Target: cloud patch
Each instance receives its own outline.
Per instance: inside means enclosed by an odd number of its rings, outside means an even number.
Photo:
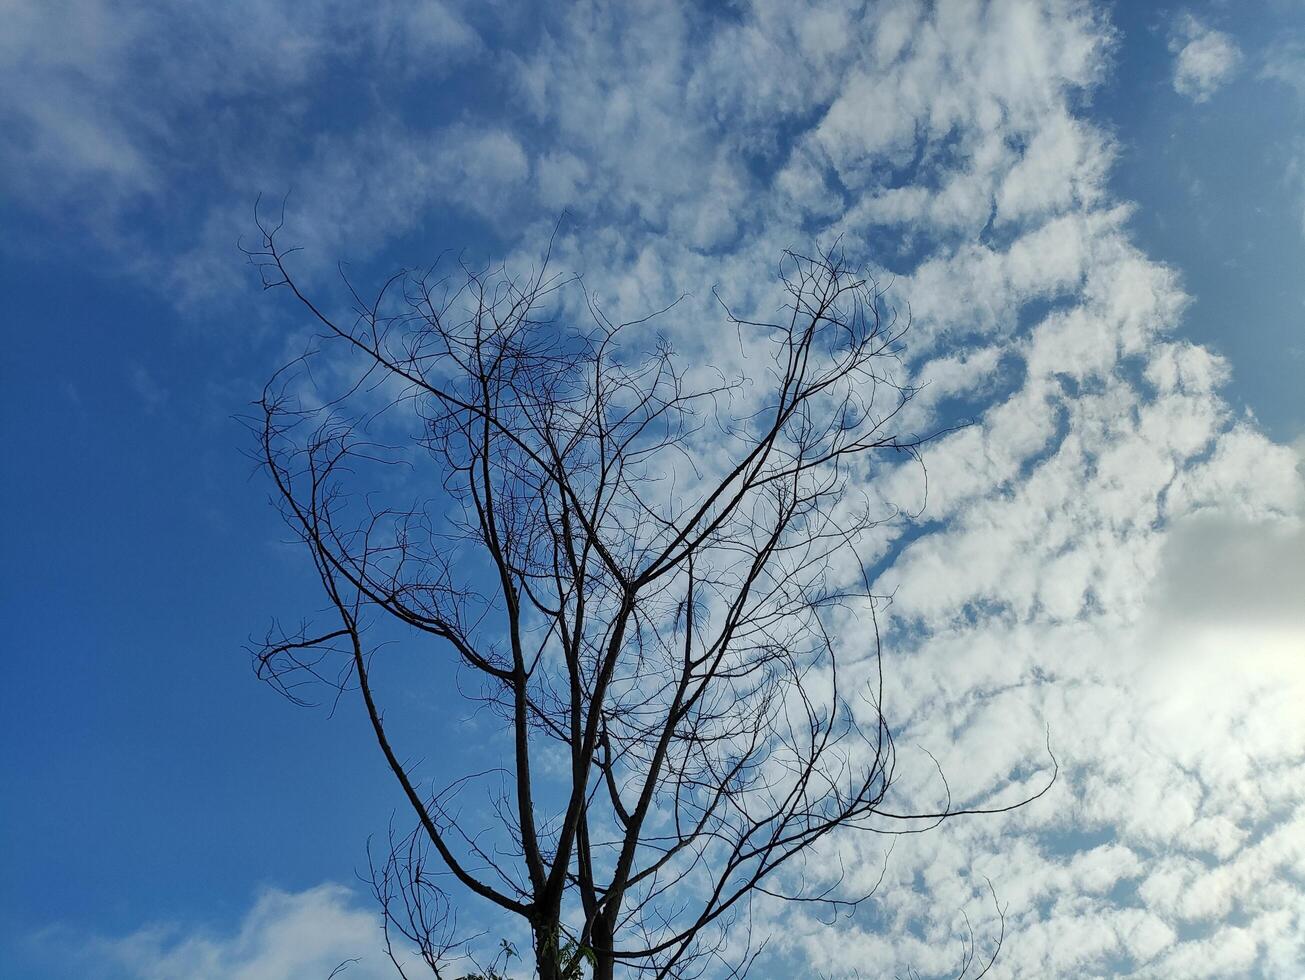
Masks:
[[[96,939],[88,943],[61,932],[48,934],[40,948],[58,943],[59,953],[80,976],[93,980],[281,980],[300,977],[325,980],[337,966],[349,962],[340,975],[347,980],[381,980],[396,975],[384,952],[376,907],[341,885],[325,884],[298,892],[268,890],[260,895],[232,931],[155,923],[124,937]]]
[[[297,176],[293,232],[322,259],[374,254],[453,203],[503,233],[509,266],[527,268],[567,207],[553,256],[614,319],[639,317],[689,291],[675,313],[656,322],[689,361],[731,371],[743,366],[735,332],[723,329],[711,286],[743,312],[774,310],[773,265],[782,247],[835,241],[894,287],[915,318],[901,371],[931,388],[912,406],[912,427],[948,424],[958,401],[975,424],[930,445],[926,522],[882,528],[880,590],[897,596],[887,614],[889,714],[899,728],[904,794],[936,804],[944,792],[919,744],[936,753],[959,801],[994,790],[1004,800],[1040,786],[1047,724],[1063,764],[1061,784],[1038,804],[1001,820],[961,821],[896,844],[879,901],[832,926],[801,906],[759,910],[799,974],[848,975],[869,963],[942,972],[954,967],[956,917],[963,908],[985,938],[995,926],[982,877],[991,876],[1008,908],[1008,946],[993,976],[1301,976],[1305,743],[1300,724],[1301,477],[1297,456],[1237,418],[1220,394],[1230,365],[1180,336],[1187,298],[1177,272],[1149,258],[1131,237],[1130,206],[1110,194],[1115,145],[1086,109],[1115,39],[1099,6],[1076,0],[887,0],[861,13],[840,2],[798,6],[761,0],[713,17],[696,4],[575,5],[547,14],[547,28],[485,60],[507,103],[467,107],[424,128],[388,116],[269,153],[273,173]],[[150,929],[104,948],[129,977],[299,976],[377,948],[373,911],[339,888],[267,893],[233,934]],[[60,155],[79,132],[96,152],[67,151],[65,184],[100,174],[123,195],[153,193],[170,179],[147,124],[128,114],[67,121],[45,95],[30,107],[11,107],[29,162]],[[337,20],[325,39],[278,20],[261,40],[228,44],[246,63],[230,82],[194,80],[204,98],[250,99],[268,81],[295,93],[318,77],[320,51],[345,33]],[[1185,14],[1173,27],[1174,89],[1200,103],[1230,80],[1242,59],[1232,38]],[[125,51],[151,32],[128,19],[72,46],[98,72],[94,92],[126,92]],[[200,241],[180,262],[195,293],[222,280],[211,258],[248,212],[211,206]],[[812,857],[811,874],[883,867],[884,838],[860,834]],[[918,473],[884,466],[860,474],[877,498],[910,514],[921,505]],[[448,28],[450,6],[421,29],[469,59],[492,44],[466,26]],[[73,97],[86,89],[51,56],[36,71]],[[244,187],[247,162],[221,167],[225,187]],[[794,975],[770,963],[759,976]]]
[[[1184,13],[1177,21],[1170,42],[1170,49],[1175,55],[1173,86],[1176,92],[1198,103],[1207,102],[1216,91],[1230,80],[1242,60],[1240,49],[1230,35],[1210,27],[1189,13]]]

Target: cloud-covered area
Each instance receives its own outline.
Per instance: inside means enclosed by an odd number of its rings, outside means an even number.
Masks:
[[[767,305],[780,249],[835,241],[878,274],[913,317],[906,371],[929,388],[911,406],[917,431],[975,418],[929,449],[925,522],[895,522],[876,543],[878,592],[890,593],[887,708],[906,761],[919,745],[935,755],[959,804],[994,787],[1004,800],[1038,786],[1049,734],[1062,774],[1049,795],[1011,816],[954,821],[927,835],[897,837],[877,899],[831,925],[801,906],[758,911],[777,927],[769,976],[831,974],[955,971],[962,909],[988,943],[996,926],[985,877],[1006,910],[1006,946],[991,976],[1305,976],[1305,480],[1297,451],[1271,442],[1221,397],[1231,365],[1182,337],[1187,295],[1179,274],[1147,257],[1130,234],[1130,205],[1108,189],[1117,149],[1089,101],[1110,66],[1115,36],[1101,6],[1077,0],[952,0],[800,5],[764,0],[710,14],[692,3],[578,4],[545,15],[498,3],[474,15],[451,4],[384,5],[376,16],[334,2],[124,8],[98,0],[49,4],[8,2],[0,116],[15,135],[0,152],[12,188],[52,210],[76,207],[102,241],[132,243],[132,266],[166,270],[172,296],[206,297],[234,282],[229,251],[259,180],[294,182],[292,229],[311,263],[375,256],[437,215],[453,213],[491,230],[511,264],[532,262],[566,209],[553,254],[617,318],[638,316],[690,295],[659,327],[687,354],[720,365],[733,356],[710,288],[743,307]],[[374,950],[375,927],[339,889],[264,896],[236,936],[193,938],[141,933],[111,947],[131,976],[289,977]],[[418,93],[459,73],[478,76],[496,96],[424,122],[414,108],[363,108],[318,125],[327,75],[377,60]],[[1240,58],[1232,39],[1187,15],[1174,31],[1174,89],[1202,102],[1230,77]],[[180,206],[191,220],[166,229],[167,260],[138,239],[130,216],[167,213],[202,160],[210,187]],[[867,474],[874,494],[909,513],[922,502],[919,471],[905,466]],[[839,838],[844,863],[873,881],[882,866],[887,837]],[[900,788],[920,801],[939,801],[943,786],[922,754]],[[33,43],[58,20],[74,24],[60,46]]]
[[[349,980],[378,980],[396,975],[380,948],[382,939],[373,907],[341,885],[323,885],[300,892],[267,891],[259,896],[233,930],[225,931],[183,928],[175,925],[153,925],[121,938],[87,941],[62,935],[57,938],[68,956],[67,965],[79,975],[123,977],[138,980],[286,980],[290,978],[326,978],[336,969]]]
[[[1235,72],[1241,60],[1241,52],[1235,41],[1226,33],[1213,29],[1189,13],[1184,13],[1176,22],[1170,46],[1175,55],[1173,82],[1174,90],[1198,103],[1207,101]]]

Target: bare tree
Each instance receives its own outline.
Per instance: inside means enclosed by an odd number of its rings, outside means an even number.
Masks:
[[[359,694],[382,752],[417,821],[416,834],[398,839],[372,876],[391,936],[417,952],[437,975],[454,942],[431,858],[445,878],[529,924],[541,980],[637,971],[661,978],[743,973],[765,942],[751,936],[749,905],[760,894],[843,907],[865,899],[805,858],[834,830],[913,831],[959,813],[999,812],[1017,806],[900,814],[885,802],[895,774],[894,740],[883,714],[879,627],[857,542],[887,516],[858,490],[877,453],[916,458],[924,438],[894,429],[914,390],[894,381],[907,318],[897,318],[874,281],[856,276],[835,252],[784,255],[779,274],[787,305],[773,323],[742,318],[721,305],[744,370],[725,373],[683,363],[648,320],[616,325],[586,296],[588,328],[550,317],[564,290],[582,288],[541,268],[522,278],[464,266],[396,274],[368,301],[350,287],[355,309],[341,321],[304,293],[288,268],[279,226],[260,223],[261,247],[249,253],[267,286],[287,289],[320,329],[316,342],[266,387],[256,425],[262,458],[288,525],[308,549],[332,611],[330,623],[271,632],[255,654],[258,672],[294,700],[312,680]],[[501,717],[506,742],[485,748],[483,765],[432,793],[390,737],[373,675],[374,657],[396,628],[456,669],[461,693]],[[487,790],[480,812],[461,803],[477,783]]]

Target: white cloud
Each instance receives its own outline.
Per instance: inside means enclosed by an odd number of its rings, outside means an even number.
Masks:
[[[1265,54],[1260,74],[1261,78],[1276,81],[1292,89],[1300,99],[1305,100],[1305,46],[1297,41],[1284,41],[1271,46]]]
[[[1175,337],[1188,300],[1174,271],[1152,261],[1131,242],[1127,207],[1111,199],[1105,181],[1114,153],[1109,137],[1081,114],[1079,94],[1097,81],[1113,35],[1086,3],[884,3],[860,21],[833,4],[816,22],[842,25],[847,41],[819,34],[813,64],[790,15],[764,3],[720,27],[660,4],[634,38],[616,13],[581,6],[518,71],[524,99],[547,128],[537,180],[551,203],[567,198],[578,216],[555,252],[619,315],[637,315],[689,289],[678,315],[659,324],[682,350],[726,366],[737,356],[714,329],[709,284],[746,308],[765,307],[769,289],[757,279],[783,244],[837,234],[854,253],[876,259],[914,315],[912,377],[937,384],[913,409],[912,426],[927,427],[952,395],[986,402],[979,424],[944,439],[929,452],[929,524],[881,576],[881,589],[895,592],[889,660],[890,705],[903,745],[923,744],[938,756],[960,799],[999,785],[1006,800],[1037,784],[1045,721],[1064,765],[1061,784],[1042,802],[1005,820],[963,822],[898,843],[874,911],[830,929],[798,910],[775,912],[781,946],[814,969],[843,972],[876,962],[943,971],[954,965],[953,908],[991,927],[980,876],[991,874],[1010,907],[1010,937],[997,976],[1181,975],[1184,961],[1230,976],[1289,953],[1301,928],[1281,916],[1300,897],[1298,884],[1250,896],[1255,875],[1293,873],[1293,813],[1305,791],[1290,771],[1305,747],[1272,733],[1291,723],[1293,642],[1266,610],[1255,630],[1236,619],[1194,628],[1174,606],[1198,513],[1266,542],[1289,539],[1301,493],[1295,455],[1236,420],[1218,394],[1229,367],[1215,355]],[[1170,865],[1210,886],[1201,917],[1163,897]],[[941,791],[929,765],[904,751],[900,792],[936,801]],[[918,475],[902,468],[875,487],[908,510],[918,502]],[[878,873],[883,841],[849,836],[839,847]],[[1225,958],[1203,956],[1208,940],[1229,937]],[[770,169],[744,167],[744,152],[770,160]],[[1231,582],[1237,568],[1216,562],[1213,574]],[[538,245],[527,237],[517,256],[527,259]],[[1240,870],[1208,878],[1219,862]]]
[[[384,148],[397,149],[394,136],[368,124],[349,134],[331,131],[308,133],[319,88],[335,66],[378,58],[421,80],[438,79],[482,52],[482,41],[457,4],[434,1],[415,6],[390,1],[364,7],[341,0],[309,0],[301,3],[121,4],[109,0],[0,0],[0,122],[8,135],[0,145],[0,189],[39,215],[54,214],[92,235],[122,264],[183,301],[230,287],[236,230],[248,232],[253,198],[260,189],[275,195],[334,177],[339,182],[320,197],[354,197],[350,209],[323,204],[318,224],[376,241],[368,225],[377,211],[392,219],[395,207],[381,180],[392,175],[387,159],[370,159]],[[400,152],[400,160],[423,146],[425,135]],[[203,191],[185,183],[204,172]],[[501,176],[504,160],[495,158],[491,176]],[[320,202],[309,196],[301,204],[307,209]],[[374,169],[359,180],[364,163]],[[430,161],[415,173],[429,173]]]
[[[235,929],[229,932],[190,929],[172,925],[154,925],[122,938],[96,940],[89,944],[60,940],[66,954],[79,958],[79,976],[143,980],[284,980],[303,977],[324,980],[339,964],[356,959],[340,975],[348,980],[378,980],[395,976],[392,966],[384,954],[377,910],[342,886],[327,884],[299,892],[268,891],[260,895]]]
[[[1189,13],[1185,13],[1178,18],[1169,47],[1176,55],[1173,80],[1174,90],[1198,103],[1206,101],[1233,76],[1241,60],[1241,52],[1235,41],[1227,34],[1209,27]]]
[[[1245,553],[1290,554],[1301,490],[1295,455],[1236,420],[1218,393],[1230,370],[1218,356],[1175,337],[1188,301],[1177,276],[1132,244],[1128,208],[1111,199],[1104,183],[1114,153],[1108,136],[1083,116],[1074,94],[1095,82],[1112,35],[1086,4],[1014,3],[884,5],[860,26],[840,83],[810,72],[812,123],[777,154],[773,178],[750,176],[749,243],[704,262],[687,228],[622,224],[621,195],[658,210],[708,194],[705,184],[625,172],[622,148],[659,137],[703,160],[721,102],[756,124],[749,138],[766,146],[766,122],[800,115],[801,92],[786,87],[785,55],[753,39],[775,66],[767,73],[711,65],[717,104],[669,111],[708,69],[684,68],[677,84],[668,66],[707,65],[680,30],[656,72],[641,62],[614,64],[598,30],[531,65],[539,92],[556,91],[557,78],[603,77],[606,91],[647,91],[618,147],[574,152],[597,176],[582,240],[563,242],[564,258],[629,314],[712,280],[752,301],[766,250],[809,221],[874,257],[877,243],[901,238],[918,259],[880,258],[914,315],[912,376],[938,383],[913,409],[918,427],[953,393],[988,400],[979,424],[944,439],[928,453],[931,525],[882,574],[895,622],[888,672],[902,744],[926,744],[964,798],[1014,775],[1002,798],[1034,785],[1045,720],[1065,770],[1049,798],[1007,820],[962,823],[897,844],[883,891],[864,927],[841,920],[831,929],[790,909],[777,927],[787,948],[812,968],[844,973],[874,962],[942,971],[954,965],[951,908],[986,915],[976,875],[991,873],[1010,908],[1010,937],[997,976],[1184,975],[1184,962],[1227,977],[1291,958],[1302,928],[1283,911],[1301,903],[1293,853],[1277,842],[1292,840],[1303,784],[1291,774],[1305,747],[1283,733],[1298,689],[1293,634],[1275,623],[1291,591],[1240,584],[1238,550],[1204,564],[1232,596],[1255,592],[1265,603],[1253,627],[1234,613],[1198,626],[1173,604],[1196,549],[1196,514],[1217,511],[1224,541],[1245,537]],[[1160,884],[1172,861],[1209,888],[1201,917],[1164,899]],[[876,486],[886,500],[918,504],[918,476],[903,468]],[[926,764],[903,767],[902,793],[939,797]],[[677,344],[720,349],[692,305]],[[879,868],[881,840],[844,838],[844,854]],[[766,7],[730,28],[730,39],[776,30]],[[601,120],[603,94],[564,110]],[[1285,875],[1281,889],[1249,894],[1257,875]],[[1231,943],[1217,958],[1205,952],[1221,936]],[[1220,863],[1244,870],[1208,877]]]
[[[657,324],[693,362],[731,371],[742,363],[734,333],[721,329],[710,286],[743,309],[774,307],[770,272],[781,247],[840,237],[853,258],[874,264],[915,318],[905,373],[934,385],[912,408],[913,429],[945,421],[949,400],[963,400],[979,421],[930,448],[928,524],[887,529],[876,553],[900,552],[879,580],[894,595],[888,661],[891,717],[901,725],[902,793],[937,800],[942,787],[909,746],[935,751],[959,799],[999,786],[1006,800],[1038,784],[1045,721],[1064,766],[1060,785],[1036,805],[1003,819],[963,821],[897,844],[878,905],[831,930],[801,908],[779,911],[778,944],[814,969],[849,971],[871,962],[943,970],[954,965],[952,910],[964,908],[991,935],[981,876],[994,878],[1011,917],[998,976],[1300,974],[1305,735],[1301,730],[1301,478],[1297,455],[1236,418],[1219,393],[1230,365],[1180,336],[1187,299],[1177,273],[1143,254],[1106,182],[1115,148],[1082,108],[1115,41],[1097,6],[1074,0],[954,0],[802,5],[759,1],[727,17],[710,17],[694,4],[572,5],[526,50],[498,53],[515,101],[507,114],[474,107],[440,128],[413,131],[388,118],[320,137],[292,161],[303,201],[295,235],[329,258],[346,246],[370,253],[452,199],[509,234],[517,260],[534,260],[561,207],[572,211],[554,253],[617,318],[642,314],[689,290],[677,314]],[[233,939],[135,939],[144,964],[174,961],[200,977],[275,962],[274,937],[252,917]],[[1187,16],[1177,28],[1175,88],[1200,101],[1228,79],[1239,58],[1231,40]],[[109,169],[137,193],[162,179],[145,128],[112,115],[75,167]],[[267,899],[266,918],[338,923],[331,935],[364,938],[361,914],[338,890]],[[244,71],[250,89],[275,70],[287,85],[312,74],[315,36],[277,21],[252,52],[287,51],[285,65]],[[106,24],[96,43],[97,90],[116,91],[137,26]],[[919,502],[919,474],[905,468],[866,472],[876,494],[910,512]],[[51,146],[74,140],[81,125],[22,110]],[[861,835],[838,845],[877,874],[884,840]],[[191,276],[205,282],[213,274],[197,249]],[[450,32],[455,47],[479,50],[474,34]],[[51,59],[41,77],[63,78]],[[232,227],[213,217],[215,239]]]

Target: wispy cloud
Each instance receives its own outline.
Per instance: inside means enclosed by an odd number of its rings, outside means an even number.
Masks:
[[[1173,83],[1175,91],[1199,103],[1206,101],[1233,76],[1242,59],[1240,49],[1230,35],[1210,27],[1189,13],[1183,13],[1174,26],[1170,44],[1171,51],[1175,53]]]
[[[525,41],[509,31],[498,49],[448,7],[426,58],[477,57],[508,103],[476,104],[426,127],[378,116],[267,153],[271,173],[296,175],[295,235],[323,259],[374,254],[453,203],[500,232],[511,264],[534,261],[563,206],[570,211],[553,253],[616,318],[641,315],[689,291],[675,315],[656,324],[693,363],[738,367],[738,345],[720,323],[711,287],[744,309],[774,307],[770,270],[783,246],[836,240],[885,279],[915,319],[904,371],[936,387],[913,408],[919,428],[948,421],[948,401],[962,399],[977,422],[930,449],[927,524],[886,526],[873,552],[897,557],[878,573],[889,593],[889,711],[904,747],[919,744],[936,754],[959,800],[994,786],[1017,798],[1045,762],[1045,725],[1064,764],[1060,785],[1039,803],[1004,820],[957,822],[895,846],[878,903],[832,927],[800,908],[769,909],[780,950],[813,970],[847,974],[869,963],[943,971],[954,965],[956,909],[991,927],[983,875],[992,877],[1009,912],[1008,945],[996,975],[1299,976],[1305,962],[1305,744],[1297,710],[1305,636],[1294,602],[1303,507],[1299,457],[1235,415],[1221,395],[1230,365],[1180,336],[1188,298],[1178,274],[1142,251],[1108,182],[1117,147],[1084,107],[1105,73],[1116,36],[1098,5],[1076,0],[897,0],[873,5],[755,3],[724,17],[692,4],[574,4]],[[26,134],[17,145],[23,174],[66,153],[61,180],[68,187],[102,174],[119,195],[171,194],[169,154],[158,149],[182,112],[221,96],[241,119],[272,109],[291,118],[331,50],[350,32],[347,9],[328,4],[311,16],[265,7],[258,32],[223,28],[234,77],[199,68],[169,112],[144,118],[128,97],[102,115],[57,105],[80,92],[133,93],[131,53],[153,29],[85,1],[103,26],[68,66],[50,53],[33,70],[53,87],[9,112]],[[268,976],[281,947],[253,914],[235,940],[132,939],[139,976]],[[1232,76],[1240,57],[1233,39],[1184,14],[1174,31],[1176,91],[1203,102]],[[368,936],[351,901],[330,890],[268,899],[263,918],[339,925],[295,936],[343,958]],[[208,202],[180,268],[197,294],[219,276],[208,241],[234,238],[234,213]],[[880,870],[884,838],[844,837],[810,871]],[[874,494],[910,513],[921,501],[918,473],[886,468],[861,474]],[[923,758],[898,789],[936,803],[944,790]],[[220,169],[230,188],[255,175],[255,156]],[[848,649],[864,639],[849,621]]]
[[[1305,44],[1296,39],[1286,39],[1275,44],[1265,53],[1259,76],[1263,80],[1277,83],[1285,86],[1295,94],[1295,120],[1305,119]],[[1293,151],[1287,162],[1285,179],[1294,187],[1301,216],[1301,229],[1305,232],[1305,141],[1298,137],[1294,141]],[[1297,357],[1303,356],[1301,349],[1297,347],[1290,352]]]
[[[383,62],[410,66],[391,75],[396,84],[426,83],[446,77],[484,48],[477,31],[454,3],[356,5],[344,2],[125,5],[108,0],[4,1],[0,10],[7,26],[0,40],[0,120],[9,135],[0,147],[0,190],[31,212],[58,217],[71,229],[97,241],[117,266],[132,270],[175,301],[209,300],[232,285],[236,232],[247,230],[254,196],[261,190],[276,195],[298,188],[300,206],[338,234],[376,242],[376,223],[401,233],[406,215],[427,206],[439,154],[420,155],[423,139],[404,145],[392,159],[390,127],[372,121],[355,129],[322,125],[323,88],[340,66]],[[350,97],[382,107],[367,117],[384,116],[382,97],[366,84],[350,91]],[[454,145],[456,131],[440,145]]]
[[[1066,767],[1053,795],[1005,823],[966,823],[898,843],[879,906],[831,928],[790,909],[774,912],[783,944],[806,966],[847,975],[871,962],[942,972],[955,964],[954,908],[986,916],[982,875],[992,875],[1009,907],[1011,938],[998,975],[1243,975],[1255,969],[1289,976],[1305,931],[1294,908],[1302,800],[1300,738],[1265,735],[1291,726],[1301,628],[1266,624],[1286,611],[1282,594],[1252,630],[1233,617],[1197,625],[1171,601],[1199,521],[1225,522],[1229,534],[1288,541],[1299,523],[1302,488],[1297,456],[1235,417],[1220,395],[1229,368],[1218,356],[1177,338],[1188,299],[1175,272],[1147,257],[1131,239],[1128,208],[1106,189],[1115,147],[1078,107],[1099,79],[1113,35],[1091,6],[1070,3],[895,4],[851,23],[849,40],[789,91],[784,84],[807,58],[796,41],[773,46],[764,84],[740,55],[715,63],[714,52],[754,53],[758,36],[792,38],[769,8],[705,33],[662,11],[662,54],[629,50],[629,29],[577,16],[528,67],[548,133],[591,179],[582,232],[564,236],[559,250],[593,288],[626,315],[708,282],[763,305],[757,275],[769,251],[799,235],[834,236],[890,273],[913,310],[917,376],[984,400],[980,422],[929,451],[929,530],[907,544],[879,581],[893,595],[890,670],[901,741],[934,751],[960,797],[1009,779],[1002,797],[1017,797],[1044,756],[1043,723]],[[648,171],[630,147],[672,146],[704,176],[721,160],[747,194],[729,214],[737,238],[703,237],[665,216],[712,206],[712,183]],[[1237,63],[1205,29],[1190,36],[1182,83],[1205,98]],[[1201,870],[1200,885],[1225,895],[1197,916],[1162,899],[1171,866]],[[716,350],[708,304],[689,298],[685,319],[661,325],[686,349]],[[883,499],[914,506],[919,481],[908,472],[868,474]],[[743,148],[718,120],[749,119],[748,145],[771,148],[765,167],[744,166]],[[845,837],[842,858],[879,870],[883,840]],[[937,802],[941,785],[904,779],[898,788]],[[1251,895],[1252,867],[1283,882],[1281,888]],[[582,121],[619,119],[619,132],[589,136]],[[1238,593],[1237,570],[1214,562],[1209,573]],[[1221,863],[1249,871],[1206,880]]]
[[[71,937],[61,930],[39,938],[35,945],[45,959],[66,964],[76,975],[102,980],[272,980],[300,977],[325,979],[337,966],[348,963],[340,976],[355,980],[378,980],[395,975],[383,952],[377,912],[364,899],[340,885],[325,884],[299,892],[269,890],[260,895],[233,929],[227,931],[164,923],[149,925],[129,935],[115,938]]]

